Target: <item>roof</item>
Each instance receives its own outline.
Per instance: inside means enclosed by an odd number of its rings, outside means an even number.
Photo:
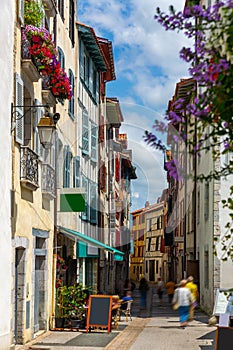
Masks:
[[[92,59],[95,64],[97,69],[102,72],[103,72],[107,71],[108,63],[105,56],[101,46],[99,43],[98,39],[95,34],[94,29],[86,25],[79,22],[77,22],[79,36],[83,41]]]
[[[168,103],[168,110],[172,110],[173,108],[173,104],[177,99],[182,98],[184,101],[184,105],[187,105],[189,102],[191,98],[190,94],[188,94],[189,91],[196,86],[196,83],[193,78],[188,78],[186,79],[180,79],[180,83],[179,81],[176,85],[175,92],[172,98]]]
[[[105,81],[109,81],[116,80],[115,70],[114,63],[113,53],[112,46],[112,42],[107,39],[103,38],[97,37],[97,39],[100,45],[105,56],[105,57],[107,64],[107,70],[104,77]]]
[[[119,100],[116,98],[107,98],[106,101],[106,112],[107,118],[109,123],[117,127],[119,127],[121,123],[122,121],[123,123],[123,116],[120,107]]]

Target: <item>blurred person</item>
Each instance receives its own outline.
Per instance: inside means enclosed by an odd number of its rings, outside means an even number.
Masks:
[[[139,283],[139,289],[138,287],[140,294],[140,305],[142,308],[146,308],[146,304],[147,292],[149,290],[149,286],[147,282],[146,278],[142,277]]]
[[[172,303],[173,295],[174,297],[175,287],[175,282],[171,279],[169,279],[169,280],[166,284],[165,286],[167,291],[169,305],[170,304]]]
[[[174,295],[172,300],[172,304],[174,304],[178,303],[179,307],[178,309],[179,311],[179,315],[180,327],[184,328],[187,324],[189,317],[189,310],[193,300],[192,297],[190,290],[186,287],[187,280],[181,280],[180,282],[180,286],[175,290]]]
[[[186,287],[190,290],[193,300],[192,304],[190,305],[189,320],[193,320],[194,314],[194,310],[198,303],[199,294],[197,285],[193,282],[193,276],[189,276],[187,279],[187,282]]]
[[[158,277],[157,288],[157,292],[159,299],[160,302],[162,302],[164,290],[164,283],[161,278],[162,277]]]

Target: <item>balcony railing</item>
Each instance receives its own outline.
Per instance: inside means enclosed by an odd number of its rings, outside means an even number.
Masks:
[[[54,199],[55,197],[55,172],[54,168],[50,165],[46,163],[43,163],[42,166],[42,178],[41,189],[43,194],[49,199]]]
[[[36,190],[39,187],[38,182],[38,155],[34,152],[28,147],[24,146],[21,147],[20,169],[20,177],[21,183],[23,186],[32,190]]]

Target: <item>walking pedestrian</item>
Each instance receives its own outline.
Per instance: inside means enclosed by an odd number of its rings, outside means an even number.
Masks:
[[[141,278],[139,285],[140,297],[140,304],[141,308],[146,308],[146,304],[147,292],[149,290],[149,286],[147,282],[146,278],[142,277],[144,278]]]
[[[161,303],[163,298],[164,288],[164,283],[161,278],[162,277],[158,277],[157,288],[157,293],[159,298],[159,302]]]
[[[194,309],[198,304],[197,300],[198,302],[199,294],[197,284],[196,284],[192,281],[194,280],[192,275],[187,278],[187,282],[186,287],[190,290],[193,300],[192,304],[190,306],[189,316],[189,320],[193,320],[194,314]]]
[[[172,279],[168,279],[170,280],[166,283],[166,287],[168,298],[169,305],[170,303],[171,305],[172,301],[174,295],[175,287],[175,283]]]
[[[179,307],[179,313],[180,327],[184,328],[187,324],[189,317],[189,309],[192,302],[192,296],[190,291],[186,286],[187,280],[181,280],[180,282],[180,286],[176,289],[173,297],[172,304],[174,304],[178,303]]]

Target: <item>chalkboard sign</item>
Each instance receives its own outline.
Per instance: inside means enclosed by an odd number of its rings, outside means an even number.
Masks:
[[[87,332],[91,330],[91,327],[103,328],[107,328],[109,333],[111,330],[112,300],[112,296],[102,295],[90,295],[89,299],[87,320],[86,329]]]
[[[232,315],[233,317],[233,289],[217,289],[214,308],[213,313],[214,315],[219,316],[220,314],[229,313],[231,317]]]
[[[232,350],[233,338],[233,328],[231,327],[218,327],[216,333],[216,345],[215,350]]]

